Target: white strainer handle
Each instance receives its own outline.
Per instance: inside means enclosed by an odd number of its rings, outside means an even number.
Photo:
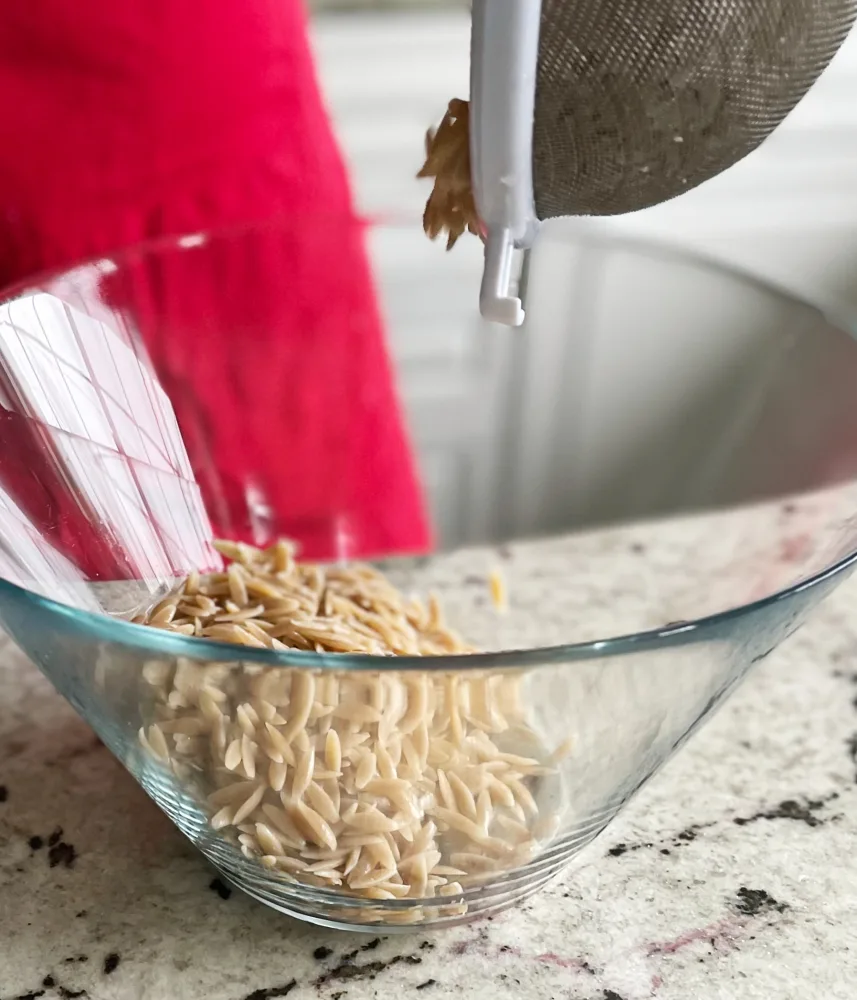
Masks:
[[[525,317],[521,299],[512,293],[515,250],[531,247],[538,228],[533,195],[532,137],[541,8],[541,0],[473,0],[472,17],[470,122],[471,167],[474,196],[478,214],[486,230],[485,263],[480,299],[480,312],[487,319],[508,325],[519,326]]]

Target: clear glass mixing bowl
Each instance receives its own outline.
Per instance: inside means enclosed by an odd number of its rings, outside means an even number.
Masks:
[[[559,224],[547,226],[524,274],[529,318],[521,331],[487,327],[475,312],[481,248],[465,240],[448,256],[413,228],[317,219],[156,241],[11,290],[0,307],[0,621],[178,827],[232,883],[282,912],[337,927],[440,925],[490,913],[537,890],[595,836],[742,679],[853,566],[856,545],[857,349],[850,326],[744,275],[676,252],[587,235]],[[240,646],[132,623],[194,569],[219,571],[212,522],[266,545],[285,532],[325,562],[328,586],[355,556],[376,558],[403,593],[436,591],[451,623],[482,653],[388,657]],[[370,391],[347,375],[365,365],[364,315],[344,307],[336,289],[356,277],[323,267],[318,233],[365,251],[379,291],[398,385],[436,533],[431,555],[368,550],[344,483],[362,463],[352,431],[377,417]],[[255,392],[277,393],[289,436],[275,441],[289,472],[290,521],[270,504],[270,429],[241,409]],[[227,405],[243,448],[226,469],[205,414]],[[361,485],[384,517],[397,495],[375,461]],[[305,424],[309,396],[335,414],[333,433]],[[288,379],[264,363],[291,349]],[[321,464],[294,460],[303,448],[324,450]]]

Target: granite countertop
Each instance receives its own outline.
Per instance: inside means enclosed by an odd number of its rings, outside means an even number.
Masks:
[[[709,725],[660,773],[565,875],[528,902],[495,918],[448,931],[391,937],[344,934],[300,925],[225,887],[54,690],[8,641],[0,644],[0,1000],[275,1000],[355,1000],[396,994],[438,1000],[457,995],[500,1000],[519,996],[571,1000],[719,1000],[826,1000],[852,997],[857,971],[852,915],[857,904],[857,785],[857,584],[855,577],[815,612],[810,622],[758,668]]]

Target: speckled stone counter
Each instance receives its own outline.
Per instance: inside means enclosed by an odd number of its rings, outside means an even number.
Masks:
[[[763,663],[711,723],[663,770],[565,876],[527,903],[496,918],[449,931],[392,938],[339,934],[298,924],[228,890],[34,668],[7,642],[0,647],[0,999],[5,1000],[275,1000],[354,1000],[390,996],[508,998],[519,996],[568,1000],[754,1000],[853,998],[857,967],[854,915],[857,897],[857,578],[841,588],[785,646]]]

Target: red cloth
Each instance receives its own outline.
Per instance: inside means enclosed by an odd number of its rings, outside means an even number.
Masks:
[[[427,523],[392,379],[359,228],[345,222],[352,212],[347,177],[318,92],[300,0],[86,0],[32,0],[4,5],[0,20],[0,285],[154,237],[279,218],[293,219],[292,233],[269,232],[216,248],[202,263],[177,255],[122,271],[104,289],[111,304],[130,310],[174,406],[216,533],[252,540],[246,500],[248,484],[272,511],[270,531],[298,534],[311,558],[336,556],[344,534],[350,538],[349,556],[424,551],[430,543]],[[0,419],[0,471],[11,494],[40,524],[51,520],[59,546],[95,578],[132,572],[92,543],[95,531],[47,469],[34,466],[35,441],[13,414]]]

